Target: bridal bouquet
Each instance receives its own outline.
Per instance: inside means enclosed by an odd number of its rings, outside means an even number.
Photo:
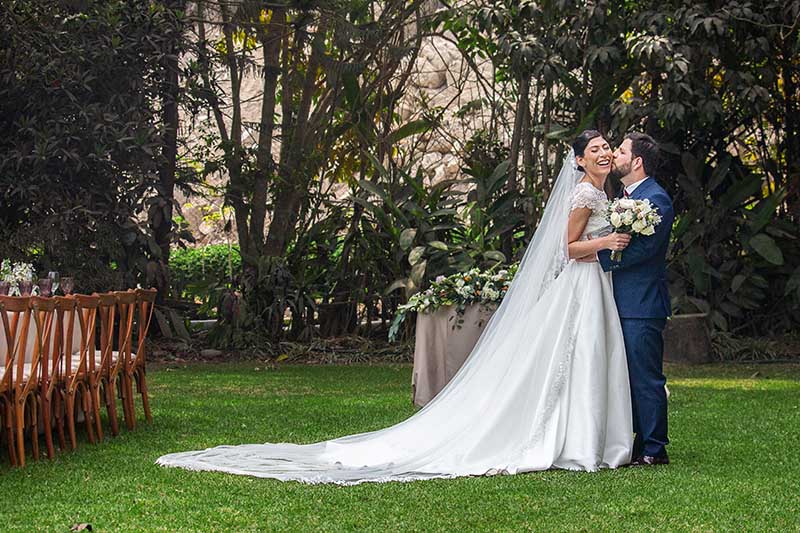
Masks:
[[[9,290],[9,295],[16,296],[20,295],[19,287],[20,283],[28,283],[32,284],[35,278],[35,272],[32,264],[23,262],[17,263],[12,263],[9,259],[4,259],[0,265],[0,282],[4,282],[8,284]]]
[[[401,325],[409,312],[433,312],[443,307],[456,306],[456,312],[462,316],[467,306],[477,303],[483,305],[497,304],[503,299],[518,268],[518,264],[514,264],[507,270],[500,270],[495,273],[490,269],[483,272],[476,268],[469,271],[448,276],[438,276],[425,291],[414,294],[406,304],[398,306],[396,313],[389,332],[389,340],[394,341]]]
[[[607,219],[616,232],[637,235],[649,236],[654,234],[656,226],[661,223],[661,217],[654,206],[647,199],[641,200],[636,200],[628,198],[620,198],[610,202],[607,213]],[[612,261],[620,261],[622,257],[622,251],[612,251],[611,256]]]

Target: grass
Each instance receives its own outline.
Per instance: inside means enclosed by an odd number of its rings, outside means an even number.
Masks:
[[[74,523],[91,523],[95,531],[413,531],[676,530],[680,531],[737,530],[800,531],[800,365],[667,367],[670,386],[671,466],[607,471],[592,474],[556,471],[520,475],[346,487],[305,485],[221,474],[159,468],[153,463],[162,453],[202,448],[214,445],[272,441],[311,442],[384,427],[407,417],[414,411],[410,401],[410,366],[281,366],[275,371],[253,362],[154,369],[150,374],[155,421],[94,447],[84,442],[76,452],[59,453],[55,460],[38,462],[18,471],[0,462],[0,531],[66,531]]]

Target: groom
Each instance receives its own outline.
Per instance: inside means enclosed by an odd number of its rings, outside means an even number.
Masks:
[[[627,356],[632,396],[633,427],[635,434],[632,465],[656,465],[669,463],[665,447],[668,442],[667,431],[667,400],[665,387],[666,379],[662,371],[663,349],[662,333],[671,310],[666,277],[666,256],[674,214],[670,195],[651,177],[659,161],[659,147],[652,137],[641,133],[630,133],[614,153],[611,175],[619,179],[624,187],[623,196],[638,200],[648,199],[663,219],[652,236],[635,235],[619,261],[611,261],[611,250],[604,250],[598,253],[598,259],[604,271],[613,273],[614,294],[620,317]]]

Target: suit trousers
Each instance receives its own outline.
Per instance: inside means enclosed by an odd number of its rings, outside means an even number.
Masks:
[[[633,451],[633,457],[644,455],[662,457],[666,455],[665,447],[668,443],[667,400],[665,387],[666,379],[663,373],[663,332],[667,319],[620,318],[622,327],[627,358],[632,398],[633,428],[636,434]]]

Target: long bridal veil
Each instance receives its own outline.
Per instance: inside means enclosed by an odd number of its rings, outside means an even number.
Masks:
[[[314,483],[358,484],[364,482],[404,481],[532,470],[549,468],[555,459],[552,444],[564,420],[554,415],[559,390],[564,384],[569,353],[574,347],[577,330],[576,301],[552,301],[544,296],[568,262],[566,232],[571,194],[583,173],[577,170],[574,154],[570,151],[560,170],[539,225],[524,255],[515,279],[462,368],[439,394],[422,409],[406,420],[384,429],[312,444],[255,444],[217,447],[206,450],[168,454],[158,459],[160,465]]]

